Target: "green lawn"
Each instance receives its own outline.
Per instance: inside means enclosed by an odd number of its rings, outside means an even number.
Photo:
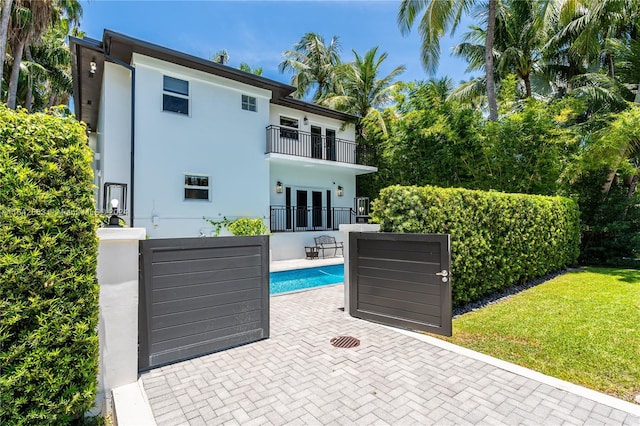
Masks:
[[[445,340],[540,372],[630,401],[640,393],[640,271],[630,269],[586,268],[579,271],[568,273],[516,295],[507,300],[461,316],[453,321],[453,337]]]

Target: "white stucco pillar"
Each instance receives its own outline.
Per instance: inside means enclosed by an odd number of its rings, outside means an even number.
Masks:
[[[138,261],[139,241],[145,239],[146,233],[145,228],[100,228],[97,232],[99,239],[97,274],[99,288],[99,336],[100,350],[98,380],[98,393],[96,399],[96,411],[106,414],[111,413],[111,393],[114,388],[136,382],[138,374]]]
[[[349,294],[350,284],[349,241],[349,234],[352,232],[380,232],[380,224],[341,224],[338,229],[345,234],[344,243],[344,305],[345,313],[350,314],[350,299]]]

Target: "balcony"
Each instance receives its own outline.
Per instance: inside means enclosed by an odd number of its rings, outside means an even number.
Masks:
[[[281,154],[333,162],[367,166],[372,165],[372,151],[354,142],[336,138],[323,136],[284,127],[271,125],[266,128],[267,136],[266,154],[272,153]]]
[[[338,230],[340,224],[348,224],[355,223],[355,212],[350,208],[325,208],[301,206],[270,206],[270,228],[271,232],[295,232],[318,231],[325,231]]]

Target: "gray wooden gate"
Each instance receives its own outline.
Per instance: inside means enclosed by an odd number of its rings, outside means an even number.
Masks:
[[[267,338],[269,333],[269,241],[267,236],[235,237],[160,239],[140,241],[139,369],[144,370],[169,363],[194,357]]]
[[[452,308],[451,304],[450,257],[450,235],[444,234],[354,233],[349,233],[349,295],[350,311],[352,316],[385,324],[450,336],[452,328],[451,319]]]

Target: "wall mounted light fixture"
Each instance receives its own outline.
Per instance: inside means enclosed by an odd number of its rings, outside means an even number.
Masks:
[[[281,181],[277,181],[276,186],[276,192],[278,193],[282,193],[283,191],[283,185]]]
[[[340,198],[341,197],[344,195],[344,191],[342,186],[338,186],[337,189],[337,194]]]
[[[97,66],[96,62],[92,61],[90,63],[90,68],[89,72],[92,74],[95,74],[97,70]]]
[[[304,125],[308,125],[309,123],[309,121],[306,115],[303,119],[303,121]]]

